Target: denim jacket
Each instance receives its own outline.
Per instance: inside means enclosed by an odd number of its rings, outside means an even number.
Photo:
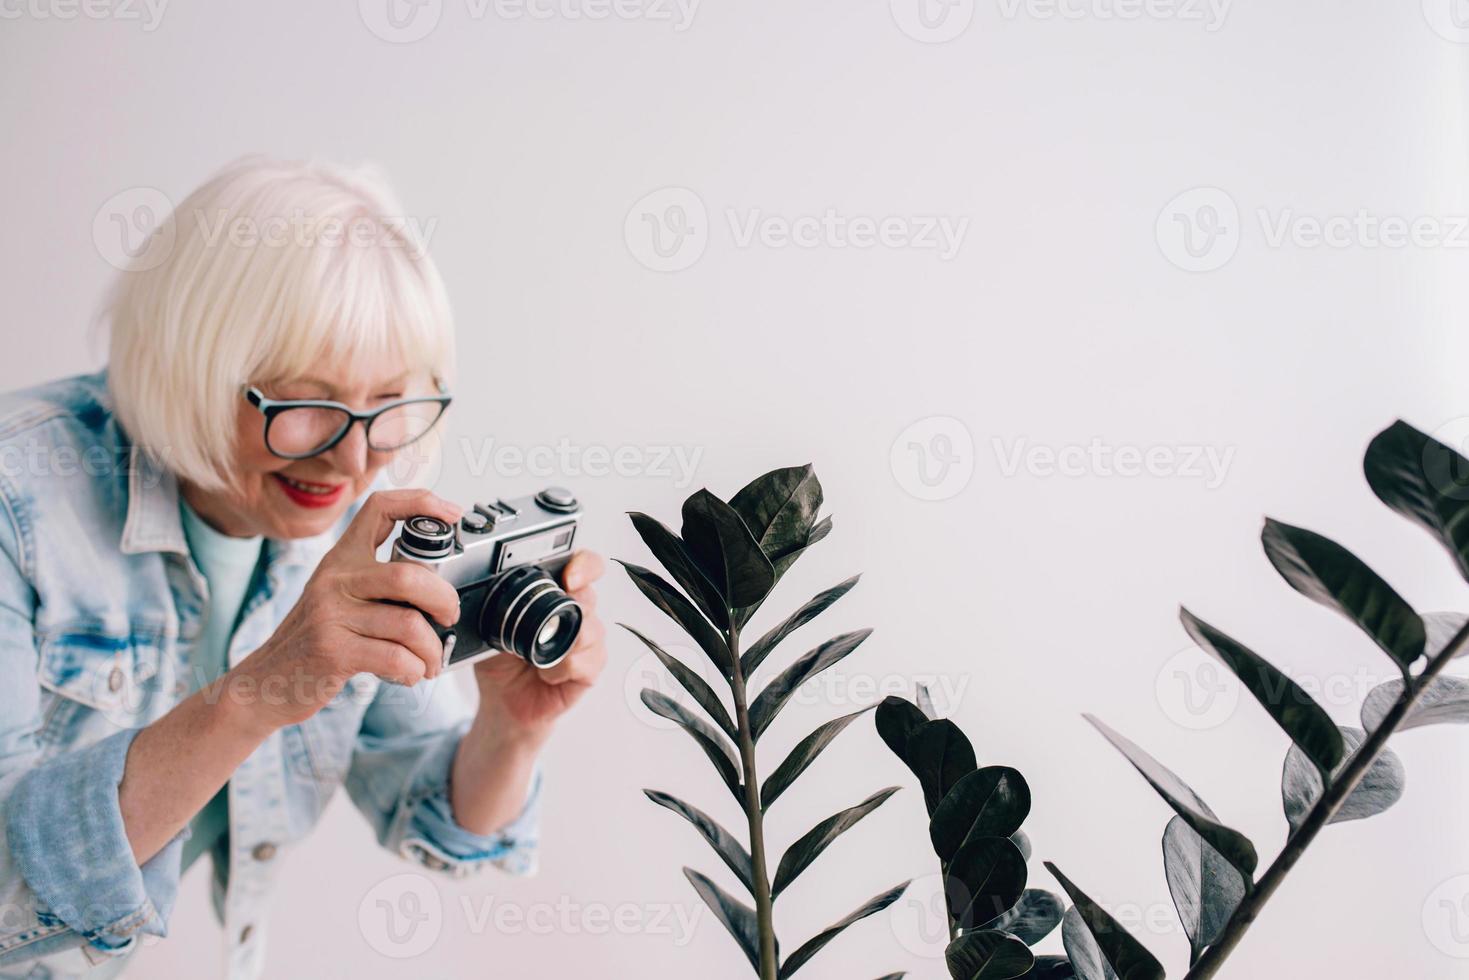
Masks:
[[[140,868],[132,854],[119,809],[118,791],[130,742],[140,729],[164,715],[191,690],[188,664],[206,610],[207,584],[189,554],[181,524],[177,483],[165,465],[131,445],[114,414],[104,371],[0,396],[0,811],[0,976],[63,977],[106,962],[116,971],[144,934],[163,937],[177,891],[184,830]],[[474,835],[453,821],[447,786],[452,757],[473,713],[452,682],[404,688],[361,673],[309,721],[274,732],[235,772],[228,784],[229,832],[213,853],[215,911],[224,927],[230,977],[255,978],[263,966],[266,902],[276,867],[304,839],[341,783],[387,849],[437,871],[458,876],[490,864],[520,875],[535,871],[540,771],[521,817],[493,836]],[[333,530],[316,538],[267,542],[228,650],[231,667],[261,645],[296,602],[308,577],[360,505],[360,500]]]

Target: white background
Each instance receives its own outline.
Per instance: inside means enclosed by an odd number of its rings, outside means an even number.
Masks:
[[[461,501],[553,482],[476,455],[487,446],[634,448],[637,476],[558,475],[588,502],[587,541],[608,555],[648,562],[622,512],[643,509],[676,524],[680,499],[704,484],[725,497],[766,468],[814,461],[837,529],[787,577],[760,623],[859,569],[863,584],[774,658],[779,665],[826,635],[870,624],[876,635],[778,722],[761,748],[764,771],[818,722],[922,677],[963,695],[941,706],[971,734],[982,760],[1020,766],[1035,790],[1033,881],[1055,889],[1038,860],[1048,858],[1128,921],[1177,976],[1185,959],[1158,858],[1167,808],[1079,716],[1092,710],[1170,764],[1270,858],[1285,837],[1277,786],[1286,739],[1250,700],[1190,715],[1181,685],[1200,681],[1175,612],[1184,603],[1318,688],[1340,722],[1389,663],[1352,627],[1290,592],[1259,553],[1264,512],[1335,535],[1369,560],[1422,609],[1469,607],[1469,591],[1433,543],[1372,498],[1359,472],[1362,447],[1395,416],[1461,437],[1465,235],[1464,45],[1449,3],[1237,0],[1220,23],[1205,6],[1134,8],[1101,0],[1051,7],[996,0],[931,8],[929,31],[906,2],[705,3],[685,14],[631,1],[599,21],[573,0],[538,11],[432,0],[392,30],[383,1],[168,5],[156,23],[145,7],[73,9],[56,0],[6,0],[0,40],[3,388],[99,367],[106,342],[88,329],[119,249],[148,217],[135,206],[155,193],[174,201],[242,152],[380,163],[429,237],[457,306],[463,377],[438,490]],[[631,637],[614,634],[606,680],[566,721],[549,751],[542,874],[439,882],[438,938],[415,960],[384,957],[359,927],[358,906],[407,866],[377,849],[345,799],[288,862],[272,918],[269,975],[285,977],[748,976],[746,964],[679,874],[687,864],[734,883],[689,827],[641,797],[644,785],[671,791],[740,829],[736,809],[691,742],[655,726],[635,698],[648,666]],[[1462,728],[1409,732],[1396,745],[1410,772],[1406,798],[1385,817],[1329,829],[1279,893],[1224,973],[1228,977],[1469,977],[1469,910],[1446,907],[1469,893]],[[904,791],[833,846],[777,904],[785,950],[896,881],[933,874],[919,791],[865,721],[847,731],[771,813],[775,853],[819,819],[889,783]],[[752,215],[790,222],[831,211],[842,218],[967,221],[957,255],[919,247],[777,246],[741,237]],[[914,939],[914,905],[851,928],[805,969],[811,978],[944,973]],[[168,939],[143,953],[138,976],[218,976],[222,943],[199,869],[186,880]],[[1160,475],[1123,475],[1088,458],[1067,474],[1013,451],[1091,446],[1228,454],[1221,481],[1181,464]],[[1358,230],[1337,246],[1270,240],[1282,219],[1296,227],[1358,213],[1440,226],[1451,242],[1377,248]],[[674,641],[673,628],[614,571],[603,588],[603,614]],[[706,211],[659,272],[649,222],[675,222],[684,187]],[[489,896],[553,927],[475,927]],[[701,453],[692,485],[657,467],[660,446]],[[644,926],[622,935],[605,918],[633,905]],[[676,912],[701,918],[680,946]],[[1199,237],[1223,201],[1218,237]]]

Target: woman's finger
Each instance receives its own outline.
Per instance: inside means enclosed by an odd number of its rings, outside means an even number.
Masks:
[[[585,623],[572,650],[555,666],[539,672],[538,676],[543,683],[556,686],[570,682],[591,683],[605,666],[606,654],[604,639],[605,629],[599,620],[593,618]]]
[[[396,522],[416,515],[425,515],[439,518],[452,526],[462,516],[462,508],[424,489],[410,488],[375,492],[368,497],[335,546],[357,556],[370,555],[386,540]]]
[[[426,567],[410,561],[376,562],[348,572],[343,577],[343,585],[349,595],[362,600],[406,603],[429,615],[442,626],[449,626],[457,622],[460,614],[460,604],[457,591],[449,582]]]
[[[359,635],[356,645],[356,661],[363,672],[371,673],[387,681],[411,687],[426,676],[423,660],[401,644],[375,637]]]
[[[433,678],[441,672],[443,645],[437,634],[419,611],[413,608],[381,602],[358,602],[348,617],[349,628],[361,636],[375,638],[398,644],[406,648],[424,663],[423,676]]]
[[[582,608],[584,613],[591,614],[597,607],[597,594],[595,588],[591,586],[581,588],[567,592]]]
[[[574,553],[563,571],[562,578],[563,588],[570,592],[582,589],[600,579],[605,570],[605,562],[600,555],[595,552],[582,550]]]

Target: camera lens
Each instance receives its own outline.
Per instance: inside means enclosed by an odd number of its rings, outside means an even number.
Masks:
[[[432,516],[419,515],[406,519],[395,545],[412,558],[431,559],[446,557],[454,551],[454,531],[451,525]]]
[[[501,649],[512,652],[539,668],[549,668],[559,662],[569,651],[579,632],[582,620],[582,608],[539,566],[525,565],[504,573],[489,591],[482,608],[479,624],[481,635]]]

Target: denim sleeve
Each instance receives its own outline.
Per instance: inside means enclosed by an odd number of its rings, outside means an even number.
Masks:
[[[127,753],[136,730],[124,730],[82,748],[45,757],[38,741],[42,705],[34,627],[36,597],[23,570],[25,553],[12,510],[0,506],[0,810],[0,968],[42,959],[59,970],[96,963],[131,951],[143,933],[162,936],[176,896],[184,831],[142,867],[135,862],[122,820],[118,795]]]
[[[388,849],[434,870],[461,877],[490,864],[515,875],[528,875],[536,872],[542,773],[538,763],[523,810],[512,823],[490,835],[480,835],[463,828],[453,818],[448,785],[455,753],[473,715],[451,678],[442,678],[411,689],[383,683],[364,717],[347,779],[347,789],[357,807],[370,821],[380,842]]]

